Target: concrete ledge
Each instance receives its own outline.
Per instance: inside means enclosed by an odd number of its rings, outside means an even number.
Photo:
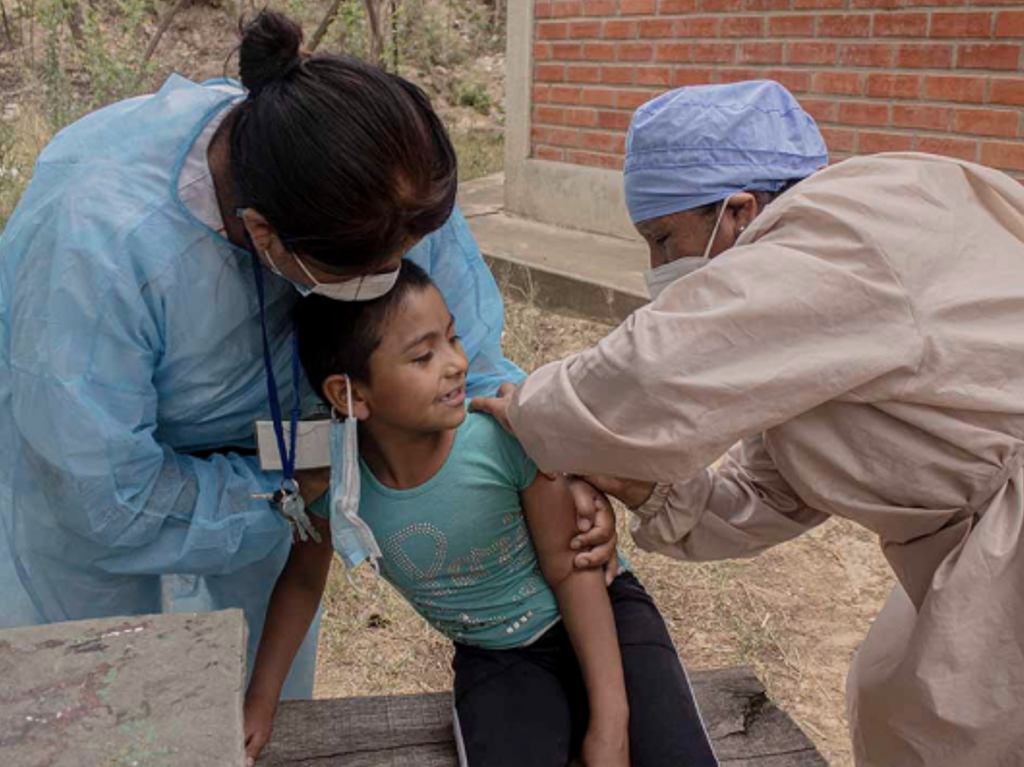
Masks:
[[[648,301],[643,274],[648,265],[647,248],[642,242],[563,228],[510,215],[503,208],[504,185],[501,173],[465,183],[460,191],[460,204],[484,256],[505,294],[520,297],[544,309],[583,316],[615,325]]]

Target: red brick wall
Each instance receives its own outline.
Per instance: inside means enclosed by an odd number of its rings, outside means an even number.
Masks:
[[[621,169],[625,133],[633,108],[666,89],[683,85],[773,77],[791,89],[819,123],[834,159],[878,151],[915,150],[958,156],[1024,175],[1024,0],[955,0],[536,0],[535,5],[532,153],[537,158]]]

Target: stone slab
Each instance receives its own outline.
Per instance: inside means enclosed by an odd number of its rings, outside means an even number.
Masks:
[[[242,713],[242,698],[245,675],[245,624],[241,610],[229,610],[211,613],[188,613],[78,621],[0,631],[0,766],[27,767],[239,767],[244,764]]]
[[[460,190],[460,204],[481,249],[499,283],[510,295],[520,297],[544,309],[580,315],[615,325],[649,300],[643,274],[648,267],[648,250],[642,242],[563,228],[509,215],[501,205],[502,175],[498,174],[465,183]]]

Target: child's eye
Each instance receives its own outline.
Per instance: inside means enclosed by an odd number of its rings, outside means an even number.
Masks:
[[[413,359],[412,361],[417,364],[424,364],[429,363],[433,356],[433,352],[427,352],[422,355]]]
[[[459,335],[453,335],[450,339],[450,343],[453,345],[460,344],[462,341],[462,337]]]

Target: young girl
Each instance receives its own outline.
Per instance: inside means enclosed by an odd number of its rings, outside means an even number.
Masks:
[[[466,413],[464,388],[467,362],[446,303],[427,275],[413,263],[404,261],[396,285],[386,296],[370,302],[348,303],[310,297],[296,309],[301,358],[310,381],[339,416],[359,419],[362,494],[358,512],[379,544],[381,573],[428,622],[454,642],[455,727],[461,763],[477,767],[563,767],[577,754],[588,767],[699,767],[716,764],[685,675],[657,608],[633,574],[621,573],[608,588],[601,570],[574,570],[569,542],[576,532],[574,507],[565,482],[541,475],[516,441],[488,416]],[[319,543],[296,544],[273,593],[245,705],[247,752],[254,759],[268,739],[283,680],[320,602],[332,554],[329,531]],[[327,532],[327,520],[316,518],[317,527]]]

